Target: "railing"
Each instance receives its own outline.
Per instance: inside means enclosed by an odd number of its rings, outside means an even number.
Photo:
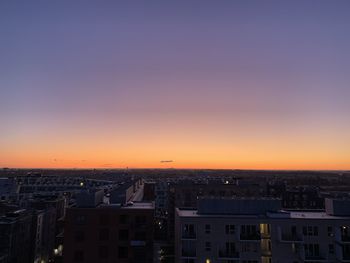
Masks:
[[[303,240],[303,238],[302,237],[295,234],[281,234],[281,241],[294,242],[302,242]]]
[[[223,250],[219,250],[218,254],[219,258],[226,258],[233,259],[237,259],[241,256],[239,256],[239,252],[235,251],[229,251]]]
[[[183,232],[182,235],[182,239],[196,239],[196,233],[190,232]]]
[[[196,257],[196,251],[194,250],[182,250],[182,257]]]
[[[321,255],[305,255],[305,261],[325,261],[326,259],[327,258]]]
[[[266,232],[265,233],[261,233],[261,238],[264,239],[270,239],[271,238],[271,234]]]
[[[261,251],[261,255],[267,257],[272,255],[272,251],[267,249],[262,249]]]
[[[257,233],[243,234],[241,232],[240,236],[240,240],[246,240],[251,241],[249,240],[256,241],[261,239],[261,237],[260,233]]]

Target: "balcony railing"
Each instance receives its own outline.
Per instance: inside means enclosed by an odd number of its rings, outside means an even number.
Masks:
[[[252,233],[242,234],[241,232],[240,236],[240,240],[243,241],[257,241],[261,239],[261,237],[260,233]]]
[[[270,239],[271,238],[271,234],[266,232],[265,233],[261,233],[261,238],[264,239]]]
[[[305,257],[304,261],[311,261],[309,262],[313,261],[311,262],[316,261],[321,261],[326,262],[327,260],[325,256],[319,255],[305,255]]]
[[[295,234],[281,234],[281,241],[284,242],[282,241],[289,242],[302,242],[303,240],[303,238],[302,237]]]
[[[192,232],[183,232],[182,235],[182,239],[196,239],[196,233]]]
[[[196,257],[196,251],[194,250],[182,250],[182,257]]]
[[[219,258],[235,259],[239,259],[240,255],[239,257],[239,252],[235,251],[229,251],[223,250],[219,250],[218,255]]]

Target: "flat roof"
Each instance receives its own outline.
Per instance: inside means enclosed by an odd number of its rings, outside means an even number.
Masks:
[[[155,208],[153,203],[151,202],[133,202],[133,204],[129,206],[123,206],[120,208],[125,209],[153,209]]]
[[[269,212],[264,215],[255,214],[257,215],[249,215],[227,214],[198,214],[198,210],[183,210],[176,208],[177,212],[180,217],[201,217],[224,218],[266,218],[279,219],[279,218],[283,219],[287,218],[294,219],[327,219],[334,220],[338,219],[339,220],[350,219],[350,216],[338,216],[328,215],[327,213],[323,212],[300,211],[286,211],[282,210],[278,212]]]

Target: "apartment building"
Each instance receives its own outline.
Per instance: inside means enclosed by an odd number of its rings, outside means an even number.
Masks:
[[[103,191],[85,192],[82,197],[77,197],[77,205],[67,209],[65,224],[65,229],[63,251],[63,262],[68,263],[78,262],[93,263],[99,262],[141,263],[149,263],[153,262],[153,240],[154,218],[154,204],[151,202],[103,203]]]
[[[285,211],[281,210],[281,201],[276,199],[203,199],[199,201],[197,210],[190,210],[176,209],[175,228],[175,244],[176,262],[187,263],[197,263],[201,262],[210,263],[295,263],[308,262],[312,263],[327,262],[350,262],[350,201],[326,200],[326,208],[325,212]]]
[[[34,239],[31,232],[32,228],[32,212],[21,208],[20,210],[16,210],[10,211],[4,214],[0,215],[0,254],[3,262],[18,263],[26,263],[33,262],[32,253],[32,243]]]

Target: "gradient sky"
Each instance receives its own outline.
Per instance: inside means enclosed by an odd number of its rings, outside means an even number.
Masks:
[[[187,1],[51,1],[21,1],[0,0],[0,167],[94,167],[99,168],[122,167],[240,168],[267,169],[350,169],[350,1]],[[174,160],[170,163],[161,163],[160,160]]]

